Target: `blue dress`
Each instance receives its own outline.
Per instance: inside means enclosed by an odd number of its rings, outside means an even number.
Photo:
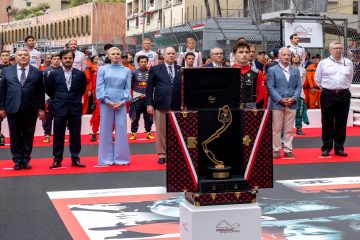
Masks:
[[[114,103],[124,102],[124,103],[130,100],[131,78],[132,77],[131,70],[121,65],[115,64],[109,64],[99,68],[96,84],[96,95],[100,102],[100,133],[98,155],[98,165],[109,165],[118,164],[120,165],[129,164],[130,160],[130,151],[127,136],[127,125],[126,120],[127,116],[125,104],[116,111],[106,104],[110,101]],[[115,128],[115,142],[112,141],[112,136],[113,128]]]

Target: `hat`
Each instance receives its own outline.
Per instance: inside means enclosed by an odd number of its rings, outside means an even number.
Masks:
[[[321,59],[321,55],[319,54],[314,54],[316,55],[312,56],[312,59],[317,58]]]
[[[10,59],[15,59],[15,55],[13,54],[11,54],[10,57]]]
[[[121,57],[128,57],[128,54],[126,52],[122,52],[121,55]]]
[[[262,51],[264,50],[260,51],[259,50],[258,55],[262,54],[266,54],[266,51]]]
[[[279,52],[280,49],[277,47],[275,47],[272,51],[274,56],[278,56]]]

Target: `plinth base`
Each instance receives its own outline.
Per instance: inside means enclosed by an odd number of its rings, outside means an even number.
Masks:
[[[226,205],[210,206],[196,207],[184,200],[180,205],[180,240],[197,240],[201,239],[212,240],[257,240],[261,239],[261,210],[258,204],[242,204]]]

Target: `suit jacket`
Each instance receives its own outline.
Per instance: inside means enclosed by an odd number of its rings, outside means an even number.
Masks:
[[[175,64],[175,74],[173,84],[171,82],[165,63],[158,65],[151,68],[149,72],[149,78],[147,83],[146,94],[146,105],[152,105],[155,109],[162,110],[170,109],[173,110],[180,110],[181,106],[181,73],[180,71],[181,67]]]
[[[291,98],[295,99],[295,103],[289,106],[293,110],[297,109],[297,101],[300,96],[302,86],[301,81],[300,73],[298,69],[290,65],[290,78],[288,83],[284,73],[279,64],[268,69],[267,84],[269,95],[271,99],[269,107],[271,109],[278,110],[286,107],[278,102],[283,98],[287,98],[291,97]]]
[[[207,68],[214,68],[214,67],[213,63],[210,63],[204,66]],[[224,63],[222,63],[222,67],[230,67]]]
[[[86,90],[87,80],[84,72],[79,70],[75,68],[72,69],[72,78],[70,90],[68,91],[65,78],[64,71],[62,67],[61,67],[51,72],[45,81],[45,90],[48,95],[52,100],[52,107],[54,115],[58,117],[63,117],[69,114],[76,116],[82,116],[82,97]]]
[[[43,81],[43,75],[41,71],[34,67],[30,65],[28,74],[25,82],[22,87],[17,75],[17,64],[16,64],[7,68],[3,69],[1,78],[0,83],[0,109],[4,109],[9,114],[16,113],[20,111],[24,113],[37,113],[39,109],[44,110],[45,101],[45,97]]]
[[[264,64],[259,61],[256,59],[253,61],[255,62],[255,66],[254,67],[260,71],[263,72],[264,70]]]

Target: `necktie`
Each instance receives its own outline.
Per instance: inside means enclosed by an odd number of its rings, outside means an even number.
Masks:
[[[170,71],[168,71],[171,82],[172,84],[174,79],[172,68],[172,66],[171,65],[168,66],[169,70]]]
[[[20,79],[20,83],[22,87],[25,83],[26,79],[25,71],[26,69],[25,68],[21,68],[22,74],[21,72]]]

